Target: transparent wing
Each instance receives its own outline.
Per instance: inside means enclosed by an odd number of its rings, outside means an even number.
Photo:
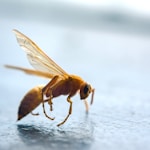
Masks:
[[[44,72],[42,71],[43,72],[40,71],[29,69],[16,66],[9,65],[5,65],[6,68],[18,70],[25,72],[27,74],[34,75],[47,78],[53,78],[53,75],[49,73]]]
[[[48,73],[54,76],[57,75],[59,75],[63,77],[68,76],[68,74],[60,67],[50,58],[36,45],[33,41],[23,34],[16,30],[13,30],[14,34],[15,33],[17,40],[19,44],[25,51],[27,55],[27,57],[30,63],[36,70]]]

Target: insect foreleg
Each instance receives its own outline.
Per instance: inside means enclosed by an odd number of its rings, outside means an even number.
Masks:
[[[65,123],[71,114],[72,112],[72,102],[70,98],[70,96],[68,96],[67,100],[70,104],[69,110],[68,114],[64,120],[65,121],[63,121],[56,126],[59,126]]]

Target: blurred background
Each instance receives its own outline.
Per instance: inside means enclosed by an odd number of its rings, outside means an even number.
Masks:
[[[0,72],[1,76],[0,85],[0,125],[0,149],[41,149],[87,149],[91,150],[96,149],[106,150],[111,149],[121,149],[125,150],[150,149],[150,91],[150,25],[150,2],[147,0],[141,0],[137,1],[133,0],[66,0],[34,0],[30,1],[16,0],[11,1],[5,0],[0,0],[0,37],[1,43],[0,52]],[[4,68],[4,64],[8,64],[31,68],[23,50],[19,47],[11,29],[16,29],[28,36],[50,57],[66,71],[71,74],[77,74],[92,85],[96,90],[95,92],[94,103],[90,108],[88,116],[86,115],[84,106],[80,100],[78,95],[72,98],[73,102],[73,113],[66,123],[60,128],[55,126],[63,120],[67,113],[69,105],[66,101],[66,97],[62,96],[54,100],[54,111],[49,114],[56,117],[55,121],[50,121],[43,115],[41,106],[34,111],[40,113],[40,116],[36,117],[29,115],[19,122],[16,122],[18,107],[21,100],[28,90],[39,84],[46,84],[50,80],[27,75],[20,72],[11,70]]]

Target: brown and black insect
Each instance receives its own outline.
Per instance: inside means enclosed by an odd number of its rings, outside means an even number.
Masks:
[[[16,30],[13,30],[16,36],[17,40],[19,44],[25,51],[27,55],[27,57],[30,63],[36,70],[29,69],[8,65],[4,65],[8,68],[20,70],[28,74],[35,75],[48,78],[51,79],[49,83],[45,86],[37,86],[30,90],[24,97],[19,107],[18,114],[18,120],[22,119],[23,117],[32,112],[38,105],[42,103],[43,109],[43,111],[46,117],[52,120],[54,120],[55,119],[49,116],[48,116],[45,110],[45,105],[43,104],[47,101],[50,106],[50,110],[52,111],[53,110],[52,103],[53,98],[57,97],[61,95],[68,95],[67,100],[67,101],[70,105],[68,114],[64,120],[56,126],[59,126],[65,123],[72,112],[72,102],[71,97],[75,95],[78,91],[80,95],[80,98],[84,100],[86,108],[86,111],[88,111],[88,104],[86,100],[90,93],[92,93],[91,100],[91,104],[93,103],[94,91],[90,84],[86,83],[83,79],[78,76],[75,75],[71,75],[67,73],[60,67],[50,58],[30,39],[28,37]]]

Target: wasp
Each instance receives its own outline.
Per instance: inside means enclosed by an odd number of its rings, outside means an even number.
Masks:
[[[50,79],[50,80],[47,85],[43,85],[37,86],[31,89],[24,97],[20,104],[18,111],[18,120],[22,119],[25,116],[30,113],[34,115],[39,115],[37,114],[33,114],[32,111],[40,104],[42,104],[43,110],[44,115],[51,120],[52,120],[56,119],[51,117],[46,113],[45,106],[46,101],[50,106],[50,111],[54,110],[53,109],[53,99],[61,95],[67,95],[67,101],[70,105],[68,113],[64,120],[57,125],[58,126],[63,125],[67,120],[71,114],[72,112],[72,102],[71,98],[77,93],[81,94],[80,95],[80,100],[84,100],[86,109],[87,112],[89,108],[86,98],[90,95],[88,94],[92,93],[91,98],[91,104],[93,103],[94,93],[94,88],[90,87],[92,86],[86,82],[80,77],[75,75],[71,75],[67,73],[49,57],[29,38],[25,35],[18,31],[18,30],[14,29],[13,31],[16,37],[17,41],[20,46],[25,52],[27,56],[29,63],[36,69],[30,69],[9,65],[5,65],[5,67],[22,71],[28,74],[43,77]]]

